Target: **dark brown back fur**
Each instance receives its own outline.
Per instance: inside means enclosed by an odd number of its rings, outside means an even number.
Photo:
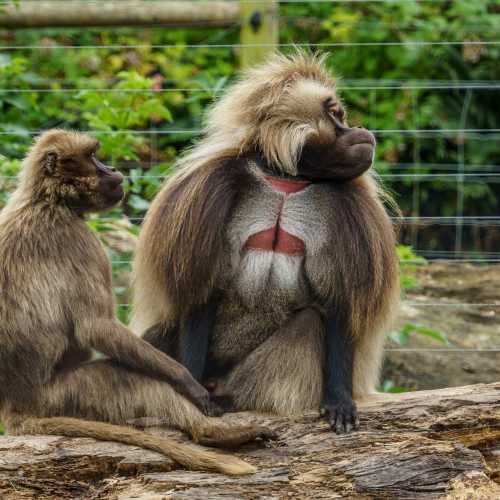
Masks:
[[[225,238],[225,228],[229,217],[241,192],[250,188],[253,180],[244,167],[245,159],[231,159],[219,163],[207,164],[205,168],[191,172],[186,176],[168,184],[157,197],[145,221],[141,237],[141,244],[148,246],[148,262],[157,269],[161,269],[161,275],[158,279],[162,281],[178,312],[189,311],[193,306],[204,303],[212,289],[215,279],[220,273],[220,267],[223,263]],[[158,219],[162,221],[161,225],[155,224]]]

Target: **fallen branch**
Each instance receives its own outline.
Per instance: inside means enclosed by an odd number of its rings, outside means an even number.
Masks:
[[[361,432],[336,437],[314,413],[293,420],[277,417],[261,417],[246,413],[225,416],[228,421],[246,422],[263,421],[279,433],[279,440],[265,447],[249,446],[241,450],[241,456],[259,467],[257,475],[238,478],[229,478],[221,475],[183,471],[161,455],[118,444],[96,442],[90,439],[75,439],[41,436],[33,437],[25,436],[0,438],[0,499],[49,498],[152,498],[315,498],[412,498],[487,499],[500,498],[500,383],[401,394],[376,396],[360,404]],[[180,436],[180,434],[150,426],[151,432]]]

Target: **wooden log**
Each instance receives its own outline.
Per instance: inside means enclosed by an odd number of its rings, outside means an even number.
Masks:
[[[85,2],[78,0],[52,1],[42,1],[24,0],[16,4],[8,4],[0,8],[0,27],[12,29],[17,28],[117,26],[148,26],[163,25],[167,27],[186,26],[228,26],[240,20],[240,7],[237,2],[215,1],[166,1],[144,0],[108,0]]]
[[[500,383],[392,395],[380,395],[360,402],[361,430],[354,434],[337,436],[313,413],[291,419],[243,413],[224,416],[226,420],[234,422],[262,422],[279,432],[279,440],[265,446],[249,445],[239,451],[239,455],[258,466],[258,474],[239,478],[183,470],[161,455],[120,444],[50,436],[25,436],[0,438],[0,498],[7,500],[68,498],[125,499],[215,499],[264,498],[268,499],[397,498],[500,499]],[[177,433],[160,429],[156,421],[147,421],[148,431],[182,437]]]

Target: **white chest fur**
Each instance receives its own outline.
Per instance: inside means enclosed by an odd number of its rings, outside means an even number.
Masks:
[[[317,185],[299,181],[273,181],[268,179],[260,179],[258,187],[247,194],[240,202],[229,228],[229,239],[231,248],[233,279],[237,289],[243,297],[261,298],[263,293],[284,294],[291,299],[300,301],[305,291],[304,260],[314,258],[318,255],[328,238],[326,220],[321,215],[318,204],[324,209],[325,202],[321,185]]]

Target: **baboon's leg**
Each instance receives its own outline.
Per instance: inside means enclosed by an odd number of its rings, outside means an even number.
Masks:
[[[37,410],[37,417],[65,416],[125,425],[129,420],[147,417],[156,417],[161,419],[168,425],[186,432],[196,441],[216,446],[232,447],[257,438],[271,436],[266,429],[258,426],[228,426],[218,419],[207,417],[190,402],[180,395],[167,383],[130,370],[108,360],[103,360],[85,364],[56,376],[54,380],[42,389]]]
[[[297,414],[309,409],[318,409],[321,402],[323,384],[322,379],[324,323],[319,312],[313,308],[306,308],[296,312],[283,327],[256,349],[229,373],[228,380],[217,385],[216,396],[229,396],[233,401],[236,409],[248,409],[288,415]]]
[[[209,395],[205,388],[195,380],[187,368],[180,363],[154,347],[149,343],[133,334],[130,330],[118,321],[107,318],[94,318],[78,321],[75,330],[77,339],[84,345],[96,350],[123,365],[152,377],[160,379],[174,386],[176,390],[191,401],[199,408],[207,413],[211,412],[210,407]]]
[[[383,351],[385,336],[385,331],[381,329],[377,332],[368,333],[358,338],[354,356],[353,387],[353,395],[355,399],[362,399],[377,392],[377,387],[383,359]]]

